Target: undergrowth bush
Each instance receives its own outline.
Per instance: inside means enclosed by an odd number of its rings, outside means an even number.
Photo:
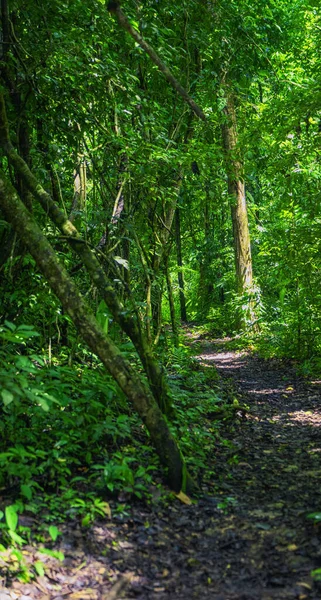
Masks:
[[[5,496],[19,512],[27,511],[43,515],[43,522],[61,521],[67,518],[80,518],[83,525],[87,525],[96,517],[104,517],[110,499],[120,506],[133,497],[150,501],[153,489],[160,484],[158,456],[149,444],[148,435],[141,422],[112,378],[106,373],[97,359],[90,355],[69,365],[64,353],[53,358],[50,364],[36,344],[37,332],[30,326],[16,326],[7,322],[0,330],[1,345],[0,350],[1,420],[0,485]],[[208,377],[184,345],[177,348],[169,345],[163,360],[168,375],[176,416],[171,426],[193,475],[198,478],[207,468],[207,456],[212,453],[220,427],[207,419],[207,414],[222,402],[215,390],[210,389]],[[21,534],[8,528],[3,510],[0,519],[3,535],[11,531],[11,538]],[[137,358],[129,344],[123,343],[123,350],[138,365]]]

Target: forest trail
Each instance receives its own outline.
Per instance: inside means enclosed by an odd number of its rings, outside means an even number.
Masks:
[[[297,377],[291,366],[274,361],[264,361],[244,352],[229,352],[224,344],[201,340],[198,361],[216,367],[225,385],[232,386],[241,402],[249,406],[249,413],[229,425],[221,424],[221,435],[228,440],[225,446],[218,444],[212,467],[216,473],[213,491],[191,506],[173,502],[167,506],[133,504],[128,515],[113,514],[111,521],[98,523],[86,531],[76,527],[65,531],[56,547],[63,551],[66,557],[63,566],[48,557],[46,574],[35,583],[25,584],[15,583],[13,588],[0,591],[0,600],[18,599],[49,600],[111,600],[135,598],[141,600],[183,600],[207,598],[213,600],[316,600],[321,598],[321,585],[310,577],[311,570],[321,567],[320,526],[305,518],[308,513],[321,510],[321,381],[307,382]]]

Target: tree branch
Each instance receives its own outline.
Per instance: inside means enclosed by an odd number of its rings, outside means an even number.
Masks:
[[[191,97],[185,89],[175,77],[167,66],[160,58],[156,52],[144,39],[137,30],[134,29],[130,23],[126,15],[122,11],[118,2],[110,1],[106,8],[113,14],[114,14],[119,24],[140,46],[150,57],[153,62],[164,75],[167,80],[183,99],[191,108],[198,118],[204,121],[206,120],[206,116],[201,108]]]

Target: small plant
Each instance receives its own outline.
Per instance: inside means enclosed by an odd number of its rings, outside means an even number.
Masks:
[[[7,574],[11,579],[15,576],[23,583],[28,583],[32,580],[35,575],[32,568],[28,565],[22,551],[17,549],[7,549],[2,545],[0,545],[0,554],[1,560],[3,567],[3,571],[7,570]]]
[[[91,524],[98,516],[111,518],[111,511],[109,503],[91,495],[92,496],[85,499],[79,498],[74,498],[70,505],[71,509],[76,509],[77,513],[81,516],[81,525],[85,527]]]
[[[217,504],[217,508],[225,513],[227,513],[229,509],[236,506],[237,504],[237,500],[233,497],[229,497],[231,496],[224,498],[222,501]]]
[[[98,464],[93,466],[93,469],[101,472],[101,485],[106,488],[111,492],[121,491],[133,494],[139,498],[142,498],[143,494],[148,495],[148,485],[150,485],[153,480],[149,472],[155,468],[152,466],[146,467],[140,466],[135,470],[129,465],[135,461],[135,458],[131,457],[125,457],[120,453],[116,453],[113,458],[105,464]]]
[[[321,512],[312,512],[314,513],[309,513],[307,516],[307,518],[312,520],[316,523],[317,523],[321,522]]]
[[[317,568],[317,569],[311,571],[311,577],[316,581],[321,581],[321,568]]]
[[[23,511],[24,505],[20,502],[16,502],[15,504],[9,505],[5,507],[5,511],[0,511],[0,521],[4,518],[5,522],[4,523],[0,522],[0,529],[2,529],[3,533],[4,540],[20,546],[26,543],[26,540],[19,535],[18,530],[19,530],[18,523],[19,520],[18,513]],[[26,528],[23,529],[26,531]]]

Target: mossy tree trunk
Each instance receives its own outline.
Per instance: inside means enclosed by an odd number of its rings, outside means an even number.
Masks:
[[[225,149],[228,181],[228,192],[230,197],[234,244],[236,275],[237,288],[239,293],[250,292],[253,286],[252,271],[252,262],[246,198],[243,174],[243,167],[238,145],[237,134],[236,113],[232,93],[228,89],[226,98],[225,117],[226,119],[222,126],[223,140]]]
[[[28,248],[36,263],[79,332],[92,351],[97,355],[139,414],[148,430],[152,441],[163,465],[168,470],[168,481],[171,488],[175,491],[190,491],[193,486],[192,479],[188,476],[182,455],[176,442],[168,427],[167,423],[148,386],[141,380],[117,347],[109,338],[98,324],[93,314],[57,257],[52,247],[41,231],[35,220],[26,208],[9,182],[0,173],[0,207],[6,218],[22,241]]]
[[[165,265],[165,270],[167,289],[169,306],[170,310],[171,324],[172,328],[173,340],[175,347],[179,347],[179,334],[177,324],[175,306],[173,288],[169,268],[169,259],[167,255]]]
[[[177,206],[175,214],[175,230],[176,250],[177,256],[178,276],[179,294],[180,308],[180,312],[181,320],[183,323],[187,322],[187,315],[185,293],[185,287],[183,267],[182,251],[181,236],[181,229],[180,208],[181,207]]]
[[[154,333],[154,345],[157,345],[161,333],[162,323],[162,301],[164,285],[164,274],[167,282],[166,273],[166,266],[171,250],[171,241],[172,229],[182,182],[182,174],[180,170],[175,183],[175,189],[173,197],[163,204],[162,226],[155,237],[158,241],[157,245],[157,250],[154,254],[151,264],[152,282],[152,317]]]
[[[135,312],[129,313],[125,310],[112,285],[106,275],[95,254],[81,237],[74,225],[44,189],[30,170],[28,166],[15,150],[10,140],[4,100],[4,96],[0,93],[0,144],[8,159],[31,193],[40,203],[44,210],[65,237],[73,251],[80,257],[92,280],[99,290],[115,320],[132,341],[139,356],[147,376],[153,393],[162,411],[168,415],[172,413],[171,398],[165,375],[161,366],[156,360],[151,346],[140,325],[140,320]]]

